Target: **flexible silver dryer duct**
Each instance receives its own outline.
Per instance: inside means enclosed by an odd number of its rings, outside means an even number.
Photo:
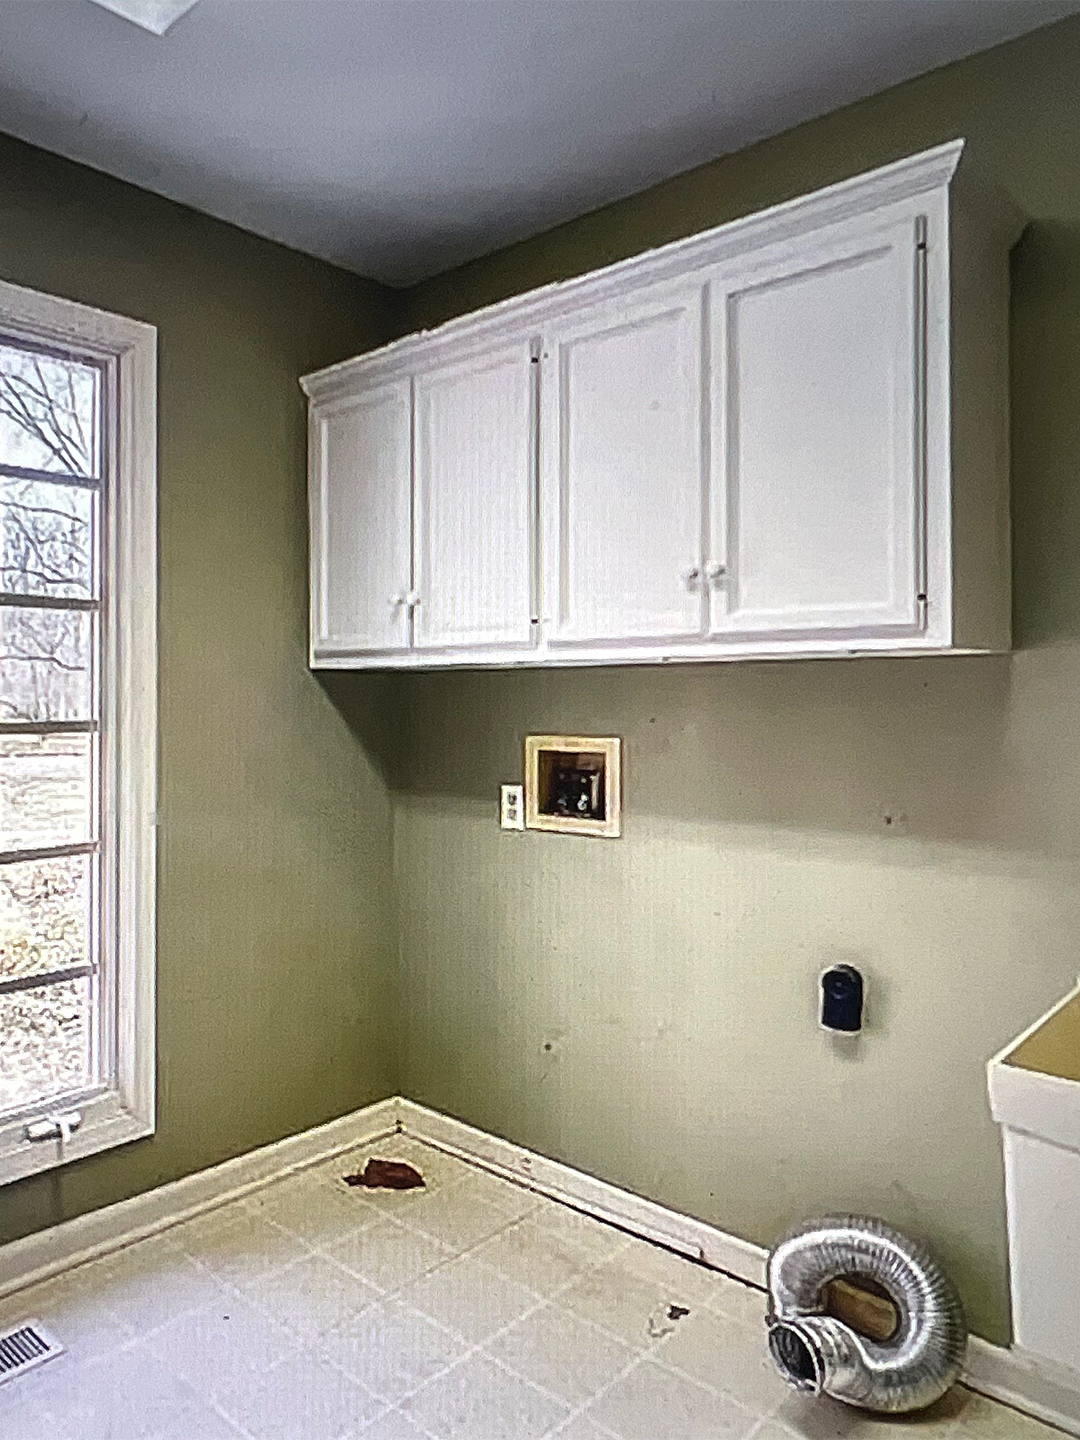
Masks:
[[[785,1379],[803,1392],[828,1395],[870,1411],[899,1412],[921,1409],[937,1400],[958,1378],[966,1349],[966,1327],[962,1307],[953,1284],[925,1247],[874,1218],[828,1217],[791,1232],[775,1246],[768,1260],[769,1313],[767,1318],[769,1351]],[[870,1340],[825,1311],[826,1287],[835,1280],[869,1281],[888,1295],[899,1317],[895,1332],[885,1341]]]

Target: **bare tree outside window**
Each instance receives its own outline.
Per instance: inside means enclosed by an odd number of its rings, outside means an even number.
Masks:
[[[99,766],[98,664],[101,542],[101,371],[95,364],[0,341],[0,1115],[92,1088],[97,1078],[99,1042],[97,1037],[99,848],[96,789]]]

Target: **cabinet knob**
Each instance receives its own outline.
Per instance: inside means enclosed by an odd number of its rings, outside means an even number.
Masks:
[[[698,587],[701,577],[701,568],[695,565],[685,572],[683,577],[684,581],[688,588],[692,590]]]
[[[390,596],[389,603],[392,609],[397,609],[403,606],[407,603],[407,597],[403,592]]]
[[[420,593],[414,590],[410,590],[403,599],[410,609],[414,609],[420,605],[421,599]]]
[[[708,578],[711,582],[716,582],[724,578],[727,573],[727,569],[726,565],[718,563],[708,565],[706,573]]]

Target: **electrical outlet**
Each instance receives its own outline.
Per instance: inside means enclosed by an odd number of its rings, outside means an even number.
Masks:
[[[525,830],[523,784],[503,784],[501,788],[500,823],[502,828],[513,830]]]

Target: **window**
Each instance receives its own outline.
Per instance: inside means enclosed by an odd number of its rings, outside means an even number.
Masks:
[[[0,1183],[151,1133],[154,1126],[154,837],[156,778],[156,333],[153,327],[0,283]]]

